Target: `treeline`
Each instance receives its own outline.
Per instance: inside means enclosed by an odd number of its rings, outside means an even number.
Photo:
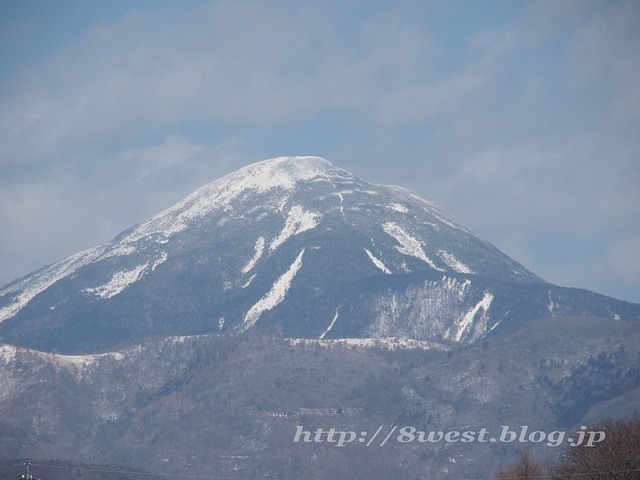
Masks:
[[[605,440],[590,447],[585,446],[577,447],[567,446],[558,462],[544,466],[536,460],[529,450],[521,451],[514,463],[506,467],[500,467],[493,479],[500,480],[530,479],[567,480],[635,480],[640,479],[640,417],[637,412],[631,420],[608,419],[598,422],[590,427],[590,431],[600,431],[605,432]]]

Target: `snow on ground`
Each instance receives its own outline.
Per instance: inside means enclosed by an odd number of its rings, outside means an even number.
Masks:
[[[253,280],[257,275],[255,272],[246,282],[239,286],[243,289],[249,286]]]
[[[263,312],[272,309],[283,301],[290,287],[292,281],[302,264],[302,259],[305,249],[302,249],[298,256],[286,272],[276,280],[269,292],[255,304],[251,308],[247,313],[244,319],[244,324],[243,331],[245,331],[253,326],[258,320]]]
[[[365,251],[376,267],[380,269],[382,271],[387,274],[391,274],[392,272],[385,266],[383,262],[373,255],[370,251],[365,248],[364,249]]]
[[[408,208],[402,205],[397,203],[394,203],[389,205],[385,208],[393,210],[400,213],[405,213],[410,212]]]
[[[430,349],[447,350],[447,348],[439,343],[421,340],[415,340],[407,338],[352,338],[330,339],[316,339],[294,338],[287,338],[288,342],[293,346],[303,345],[304,346],[310,346],[317,345],[325,347],[332,347],[369,348],[374,347],[385,348],[389,350],[402,349],[419,349],[426,350]]]
[[[303,207],[296,205],[289,210],[284,228],[276,238],[271,243],[269,247],[271,253],[289,238],[305,231],[315,228],[318,224],[320,215],[316,213],[304,211]]]
[[[154,271],[157,266],[163,263],[167,260],[168,256],[166,252],[162,252],[159,258],[155,260],[152,266],[151,271]]]
[[[72,274],[78,269],[98,259],[106,248],[106,245],[100,245],[76,254],[62,261],[45,268],[26,278],[9,286],[0,292],[0,298],[5,295],[17,292],[20,292],[11,303],[0,309],[0,322],[12,317],[33,298],[40,293],[59,280]]]
[[[254,268],[256,263],[262,255],[264,249],[265,241],[264,237],[259,237],[256,242],[255,247],[255,252],[253,257],[242,270],[243,275],[247,273]]]
[[[108,299],[118,294],[128,286],[138,280],[150,264],[146,263],[129,270],[125,270],[115,273],[109,282],[101,286],[89,288],[83,290],[88,293],[93,293],[99,296],[103,299]]]
[[[140,239],[157,234],[163,237],[168,237],[185,229],[190,221],[203,216],[214,210],[232,210],[232,202],[248,191],[259,194],[277,190],[285,192],[293,192],[298,182],[311,180],[328,175],[336,179],[349,179],[353,177],[350,173],[337,167],[320,157],[279,157],[250,165],[230,174],[202,187],[181,201],[142,224],[125,238],[123,242],[134,242]]]
[[[107,258],[115,256],[124,256],[132,254],[137,252],[137,249],[131,244],[124,243],[122,244],[117,244],[115,248],[112,248],[105,252],[101,257],[101,259]]]
[[[2,344],[4,345],[0,345],[0,360],[7,364],[15,357],[18,347],[6,344]]]
[[[423,261],[433,268],[440,271],[444,271],[443,269],[439,268],[427,257],[422,248],[420,241],[406,233],[400,226],[392,222],[388,222],[383,225],[384,232],[396,239],[400,245],[395,247],[399,252],[408,255],[415,257]]]
[[[470,274],[474,273],[470,268],[463,263],[456,259],[454,255],[450,254],[443,250],[439,250],[438,254],[447,265],[455,271],[459,273]]]
[[[448,338],[452,336],[454,340],[459,342],[465,336],[470,336],[472,328],[475,330],[474,339],[487,332],[486,331],[486,325],[488,318],[487,312],[495,295],[485,291],[483,298],[461,318],[445,333],[444,338]],[[474,328],[474,322],[476,315],[482,308],[482,313],[480,318]]]
[[[339,312],[337,308],[336,311],[336,312],[334,317],[327,329],[320,335],[319,339],[323,339],[327,333],[331,330],[335,323],[339,315]]]
[[[34,356],[59,368],[64,368],[71,371],[75,368],[83,368],[91,365],[101,358],[110,358],[120,361],[127,357],[125,352],[110,352],[98,354],[80,355],[68,355],[45,352],[37,350],[24,348],[6,344],[0,346],[0,360],[7,364],[14,360],[18,355],[26,354],[30,356]]]
[[[120,256],[133,254],[137,251],[133,246],[119,243],[115,245],[108,243],[91,248],[73,255],[64,260],[43,269],[22,280],[11,285],[0,292],[0,297],[16,292],[20,292],[11,303],[0,309],[0,322],[12,317],[32,299],[58,281],[71,275],[79,269],[89,264],[94,263],[113,256]],[[85,291],[96,293],[103,298],[109,298],[118,293],[127,286],[139,279],[148,263],[131,270],[117,273],[108,284]],[[152,263],[151,271],[167,260],[167,252],[162,252],[158,258]],[[121,289],[117,285],[124,285]],[[111,290],[116,292],[111,294]]]
[[[375,338],[401,337],[425,339],[443,336],[450,327],[451,319],[459,318],[465,315],[468,310],[467,298],[471,283],[467,278],[463,281],[457,278],[445,277],[439,281],[425,280],[423,284],[410,285],[404,292],[378,296],[371,307],[374,313],[373,321],[367,331],[367,336]]]

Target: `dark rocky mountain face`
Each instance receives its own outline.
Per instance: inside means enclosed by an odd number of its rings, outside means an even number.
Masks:
[[[112,349],[151,336],[254,332],[273,336],[307,338],[405,338],[427,341],[452,341],[467,344],[511,329],[539,317],[565,315],[590,316],[636,321],[640,316],[640,307],[581,290],[558,287],[547,283],[467,229],[439,207],[402,188],[370,184],[317,157],[284,157],[253,164],[203,187],[161,214],[120,234],[113,241],[87,250],[11,283],[0,291],[0,338],[3,342],[49,351],[92,353]]]

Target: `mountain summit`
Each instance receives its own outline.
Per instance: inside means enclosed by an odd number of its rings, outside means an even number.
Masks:
[[[640,318],[640,306],[580,290],[550,285],[482,239],[436,205],[401,187],[372,185],[319,157],[279,157],[245,167],[202,187],[162,213],[118,235],[114,240],[81,252],[9,284],[0,291],[0,341],[28,347],[72,353],[106,351],[149,336],[198,334],[217,332],[240,333],[255,331],[269,335],[302,338],[405,338],[434,341],[472,342],[539,317],[574,315],[633,320]]]

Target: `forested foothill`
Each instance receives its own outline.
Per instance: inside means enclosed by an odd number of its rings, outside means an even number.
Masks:
[[[538,320],[509,334],[467,345],[446,343],[404,346],[381,340],[376,347],[337,341],[280,339],[248,334],[235,336],[215,335],[151,339],[116,352],[77,358],[18,348],[0,364],[5,396],[0,408],[0,459],[32,458],[133,466],[164,475],[198,475],[237,478],[471,478],[490,478],[500,464],[508,466],[521,450],[528,449],[543,465],[556,460],[571,435],[609,415],[629,419],[640,397],[638,364],[640,341],[632,325],[600,319],[556,318]],[[340,448],[326,442],[293,443],[297,425],[307,430],[374,432],[381,426],[381,439],[396,425],[397,431],[382,448],[377,441],[368,447],[356,440]],[[499,435],[503,425],[519,433],[522,426],[529,426],[526,442],[452,442],[418,443],[417,432],[486,431]],[[556,447],[528,441],[533,431],[566,431],[563,443]],[[401,427],[416,428],[416,440],[406,444],[397,440]]]

